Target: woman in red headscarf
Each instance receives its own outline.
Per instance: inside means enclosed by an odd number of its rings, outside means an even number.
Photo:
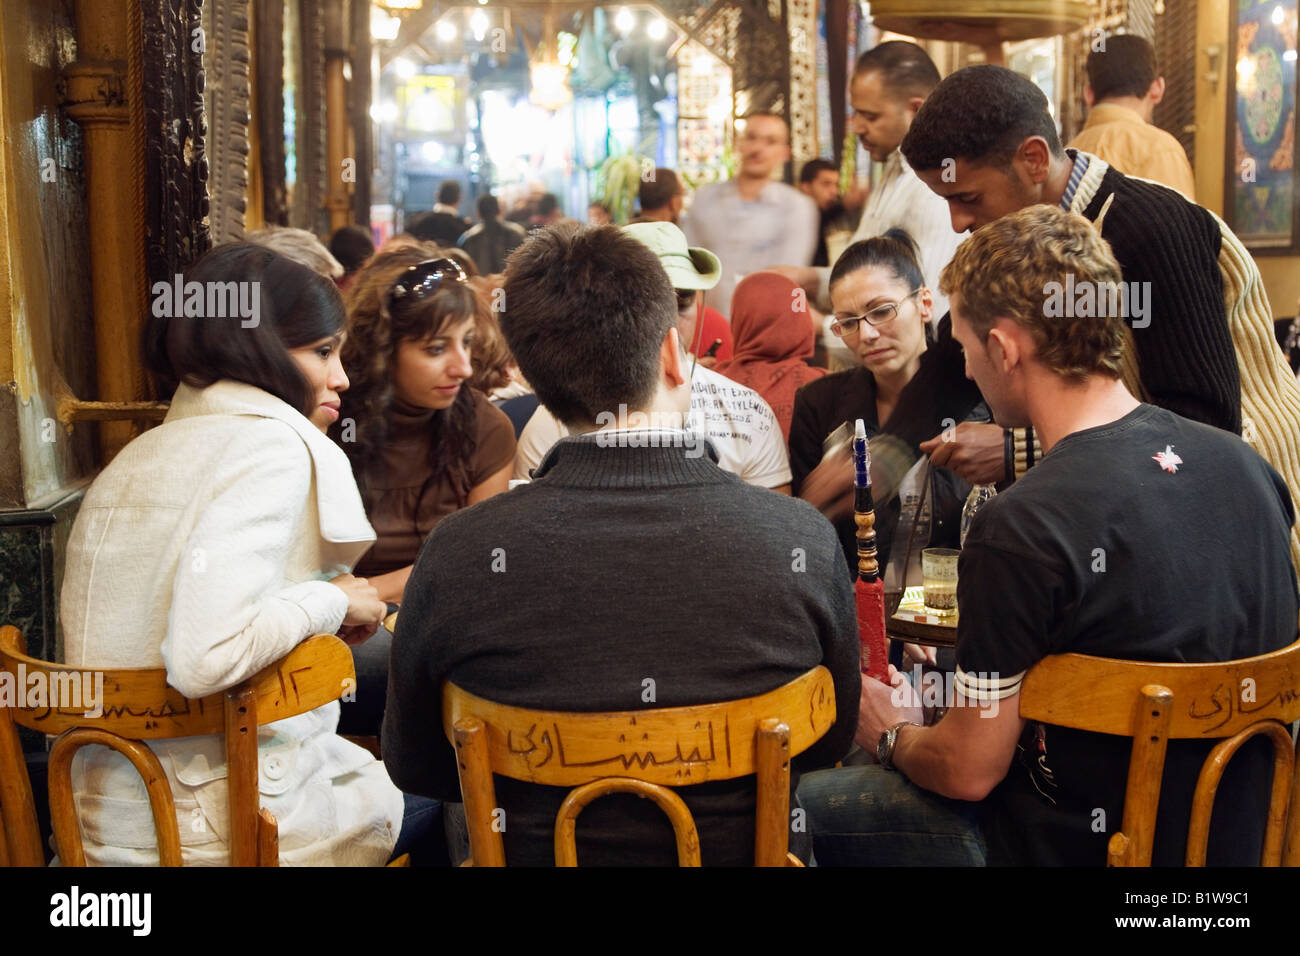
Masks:
[[[734,357],[716,367],[716,371],[758,392],[771,407],[780,424],[784,438],[788,441],[796,390],[808,382],[825,375],[826,369],[809,366],[804,360],[814,352],[814,332],[811,317],[803,290],[788,278],[773,272],[758,272],[747,276],[736,286],[732,301],[731,329],[734,341]]]

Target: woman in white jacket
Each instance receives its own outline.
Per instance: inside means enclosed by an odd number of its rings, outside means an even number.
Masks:
[[[157,295],[144,341],[147,362],[163,381],[179,383],[164,423],[130,442],[92,484],[79,511],[69,545],[61,605],[67,662],[80,667],[166,668],[170,685],[192,699],[229,688],[276,660],[313,633],[338,633],[355,642],[377,628],[386,608],[371,585],[347,572],[374,539],[344,454],[322,432],[338,417],[339,395],[349,384],[338,358],[347,320],[334,284],[268,249],[235,243],[209,251],[187,274],[185,288]],[[259,728],[259,800],[278,820],[281,861],[287,865],[382,865],[393,853],[403,821],[404,800],[379,761],[335,734],[340,705],[334,704]],[[73,780],[88,862],[101,865],[157,864],[156,843],[143,784],[125,759],[101,748],[85,748],[76,757]],[[175,794],[184,864],[224,865],[229,861],[226,771],[220,736],[153,742]]]

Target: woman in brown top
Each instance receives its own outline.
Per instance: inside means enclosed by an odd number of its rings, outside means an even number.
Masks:
[[[466,382],[472,373],[470,358],[483,305],[457,262],[441,256],[436,246],[426,243],[380,251],[359,274],[347,297],[350,327],[341,358],[351,383],[330,433],[347,455],[378,540],[357,565],[356,573],[369,579],[383,601],[397,605],[424,539],[443,517],[507,489],[515,450],[514,432],[508,418]],[[367,677],[386,677],[389,636],[383,629],[355,650],[359,703],[367,714],[347,714],[359,708],[345,706],[343,722],[354,732],[376,731],[384,697]]]

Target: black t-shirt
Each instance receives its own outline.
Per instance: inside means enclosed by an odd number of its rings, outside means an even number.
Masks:
[[[1017,693],[1024,673],[1046,655],[1066,652],[1151,662],[1211,662],[1254,656],[1286,646],[1296,640],[1298,598],[1288,543],[1294,512],[1288,489],[1277,473],[1239,438],[1145,403],[1117,422],[1068,435],[1020,481],[982,507],[973,522],[959,565],[958,688],[1005,698]],[[991,862],[1036,865],[1103,865],[1109,838],[1121,825],[1131,739],[1028,723],[1008,775],[984,803],[984,828]],[[1213,816],[1208,862],[1212,865],[1258,864],[1271,777],[1271,748],[1262,737],[1242,748],[1225,773]],[[1214,741],[1172,741],[1168,748],[1155,834],[1154,865],[1182,865],[1195,778]]]

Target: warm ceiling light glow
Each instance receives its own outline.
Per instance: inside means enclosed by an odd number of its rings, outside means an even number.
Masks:
[[[483,42],[490,24],[488,16],[481,10],[477,10],[470,16],[470,26],[476,42]]]
[[[557,63],[538,62],[533,65],[530,72],[531,82],[530,100],[534,105],[553,111],[558,109],[572,100],[572,93],[568,83],[568,70]]]
[[[372,6],[370,24],[370,29],[373,40],[391,40],[396,39],[401,25],[400,19],[387,15],[380,9]]]
[[[455,24],[448,18],[444,18],[437,23],[436,30],[436,34],[439,40],[443,42],[450,42],[456,39],[458,32]]]
[[[387,123],[395,121],[398,115],[398,109],[395,102],[388,100],[374,103],[370,109],[370,113],[372,120],[382,123]]]
[[[394,61],[394,68],[396,73],[399,78],[404,80],[409,79],[415,74],[416,70],[415,64],[411,60],[401,56]]]
[[[625,34],[631,31],[635,26],[635,18],[628,8],[624,7],[620,9],[615,18],[615,26],[618,31]]]
[[[647,32],[650,38],[656,41],[661,41],[667,36],[668,30],[666,21],[660,17],[656,17],[648,23]]]

